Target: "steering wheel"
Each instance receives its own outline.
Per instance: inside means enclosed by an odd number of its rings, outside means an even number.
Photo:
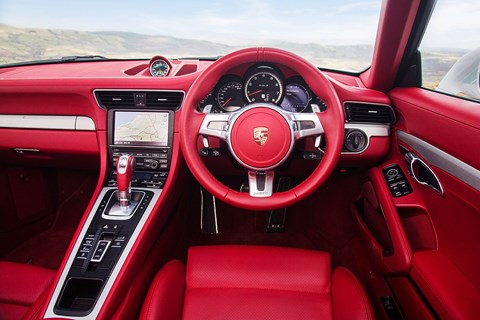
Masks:
[[[323,73],[303,58],[286,51],[270,48],[248,48],[231,53],[219,59],[203,72],[194,82],[188,92],[180,116],[180,135],[182,152],[189,168],[200,184],[218,199],[231,205],[251,210],[271,210],[291,205],[305,198],[323,184],[334,169],[342,149],[344,134],[344,116],[342,107],[334,88]],[[210,92],[222,75],[232,68],[243,64],[261,62],[285,65],[299,73],[317,96],[321,97],[327,106],[327,110],[321,113],[316,107],[313,113],[298,113],[288,112],[271,103],[256,103],[248,105],[234,112],[224,113],[201,113],[195,110],[198,103]],[[322,159],[312,173],[302,182],[289,190],[281,192],[273,192],[274,184],[274,170],[278,167],[291,155],[296,141],[308,136],[317,136],[326,135],[326,148]],[[197,143],[199,135],[215,137],[225,141],[233,157],[248,171],[249,193],[236,191],[224,185],[206,168],[199,154]]]

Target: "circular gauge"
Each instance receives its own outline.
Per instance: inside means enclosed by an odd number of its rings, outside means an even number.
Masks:
[[[242,93],[242,84],[237,81],[229,81],[222,84],[218,90],[217,96],[217,100],[220,107],[225,111],[235,111],[242,107],[244,104]]]
[[[245,95],[247,99],[250,103],[259,102],[263,102],[278,103],[283,95],[283,91],[282,82],[278,76],[272,72],[268,71],[262,71],[255,73],[248,78],[245,85]]]
[[[170,66],[165,60],[161,59],[157,59],[150,64],[150,72],[152,76],[157,77],[163,77],[167,76],[170,70]]]
[[[319,105],[318,106],[320,110],[320,112],[322,112],[326,111],[327,107],[326,103],[320,98],[318,96],[314,98],[314,101],[312,101],[312,105],[313,104]]]
[[[291,83],[286,85],[285,91],[285,95],[282,101],[281,106],[284,110],[291,112],[302,112],[306,109],[311,98],[309,91],[303,85],[296,83]]]
[[[197,108],[198,110],[203,112],[204,108],[208,105],[213,105],[213,96],[211,91],[205,98],[201,100],[197,106]]]

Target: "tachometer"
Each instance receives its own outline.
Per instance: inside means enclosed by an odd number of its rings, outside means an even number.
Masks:
[[[217,101],[220,107],[225,111],[235,111],[242,107],[244,104],[242,93],[242,84],[236,80],[232,79],[226,81],[221,84],[218,90],[217,97]]]
[[[244,90],[245,96],[250,103],[263,102],[278,103],[282,97],[283,93],[283,85],[280,74],[274,69],[270,67],[259,67],[252,75],[248,77],[245,86]]]
[[[291,83],[286,85],[285,94],[284,98],[281,104],[282,109],[291,112],[303,112],[307,107],[311,99],[311,95],[304,85],[297,83]]]

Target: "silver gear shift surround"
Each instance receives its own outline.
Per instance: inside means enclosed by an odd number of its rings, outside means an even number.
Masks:
[[[141,202],[145,193],[142,191],[131,191],[131,182],[136,163],[135,158],[130,155],[122,155],[117,160],[117,164],[116,171],[117,189],[110,197],[102,215],[103,219],[116,220],[127,220],[132,217],[138,204]]]

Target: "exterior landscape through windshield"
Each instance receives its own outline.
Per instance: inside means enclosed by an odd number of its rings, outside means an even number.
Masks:
[[[0,64],[57,58],[68,56],[99,55],[109,58],[148,59],[158,54],[169,58],[192,57],[218,57],[244,47],[265,46],[281,48],[297,53],[319,67],[360,72],[370,67],[381,6],[381,0],[368,1],[317,1],[299,0],[294,2],[283,0],[211,1],[207,2],[187,0],[173,3],[165,1],[142,0],[138,1],[88,0],[78,2],[49,0],[43,1],[15,0],[1,0],[0,5]],[[476,36],[472,32],[461,39],[454,37],[448,40],[452,47],[446,47],[434,42],[428,43],[423,52],[427,71],[423,78],[427,87],[435,87],[453,64],[475,46],[469,39]],[[433,28],[441,26],[446,31],[452,19],[442,19],[432,20]],[[458,12],[460,7],[454,0],[453,4]],[[467,12],[472,9],[467,6],[463,10]]]
[[[362,71],[370,65],[381,4],[380,0],[362,2],[342,1],[338,2],[301,0],[294,3],[290,1],[257,0],[237,1],[189,1],[173,2],[144,0],[132,2],[122,1],[90,1],[74,2],[49,0],[45,2],[1,0],[1,58],[3,63],[54,58],[76,55],[101,55],[110,58],[148,58],[159,54],[169,58],[188,57],[217,57],[244,47],[266,46],[282,48],[299,54],[318,66],[357,71]]]

